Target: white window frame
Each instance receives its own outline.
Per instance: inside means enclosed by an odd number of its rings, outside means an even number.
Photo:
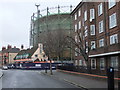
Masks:
[[[85,27],[85,31],[84,34],[86,38],[88,35],[88,30],[86,25]]]
[[[86,45],[85,48],[86,46],[85,50],[86,48],[86,53],[88,53],[88,42],[85,42]]]
[[[91,59],[91,69],[96,69],[96,59],[93,58]],[[94,61],[94,64],[93,64],[93,61]],[[93,65],[94,65],[94,66]]]
[[[100,58],[100,70],[105,70],[105,59],[104,58]]]
[[[78,26],[79,24],[79,29],[81,29],[81,21],[79,21]]]
[[[116,27],[117,26],[117,22],[116,13],[113,13],[113,14],[109,16],[109,27],[110,29]]]
[[[94,9],[90,9],[90,23],[95,17],[95,10]]]
[[[111,58],[111,67],[113,67],[115,71],[118,71],[118,56],[114,56],[112,57]]]
[[[80,34],[80,38],[82,38],[82,33],[80,31],[79,36]]]
[[[88,35],[88,30],[86,28],[85,33],[85,37],[89,36]]]
[[[78,40],[77,38],[78,38],[76,34],[75,37],[75,42],[79,41]]]
[[[75,13],[74,18],[76,21],[77,19],[77,13]]]
[[[118,43],[118,34],[113,34],[115,35],[111,35],[110,38],[110,45]]]
[[[95,25],[90,25],[90,31],[91,35],[95,35]]]
[[[87,21],[87,9],[84,13],[84,22]]]
[[[95,41],[91,41],[91,50],[95,49],[96,47],[96,42]]]
[[[77,24],[75,24],[75,33],[77,30]]]
[[[83,66],[83,61],[81,60],[79,60],[79,66]]]
[[[85,20],[84,22],[84,18],[83,17],[82,25],[84,26]]]
[[[75,60],[75,66],[79,65],[78,64],[78,60]]]
[[[78,56],[79,55],[77,51],[76,53],[77,50],[78,52],[78,48],[75,48],[75,54],[75,56]]]
[[[103,27],[103,20],[99,22],[99,33],[100,33],[104,32]]]
[[[81,10],[79,8],[78,15],[79,16],[81,16]]]
[[[98,16],[100,16],[103,12],[103,6],[101,2],[98,6]]]
[[[104,47],[104,39],[100,39],[99,42],[99,47]]]
[[[114,0],[108,0],[108,7],[109,9],[115,6],[116,5],[116,1]]]

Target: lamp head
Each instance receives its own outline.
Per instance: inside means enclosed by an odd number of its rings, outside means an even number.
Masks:
[[[36,7],[39,7],[41,5],[39,4],[35,4]]]

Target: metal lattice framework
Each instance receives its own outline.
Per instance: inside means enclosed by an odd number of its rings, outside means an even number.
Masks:
[[[31,23],[30,38],[30,46],[36,46],[40,41],[41,43],[41,36],[46,33],[49,29],[49,31],[60,30],[60,29],[64,30],[68,32],[70,32],[71,28],[71,18],[70,14],[72,10],[75,7],[71,6],[59,6],[57,7],[53,7],[45,9],[40,11],[41,10],[37,10],[37,13],[33,13],[33,15],[31,17]]]

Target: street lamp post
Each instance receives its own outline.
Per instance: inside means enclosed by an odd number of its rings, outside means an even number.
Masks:
[[[40,4],[35,4],[36,8],[37,6],[37,12],[38,10],[38,6],[39,8]]]

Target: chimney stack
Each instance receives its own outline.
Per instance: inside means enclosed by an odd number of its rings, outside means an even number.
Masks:
[[[13,47],[16,48],[16,46]]]
[[[2,47],[2,51],[7,49],[6,48],[6,47]]]
[[[12,46],[10,45],[8,45],[7,48],[8,49],[12,48]]]

